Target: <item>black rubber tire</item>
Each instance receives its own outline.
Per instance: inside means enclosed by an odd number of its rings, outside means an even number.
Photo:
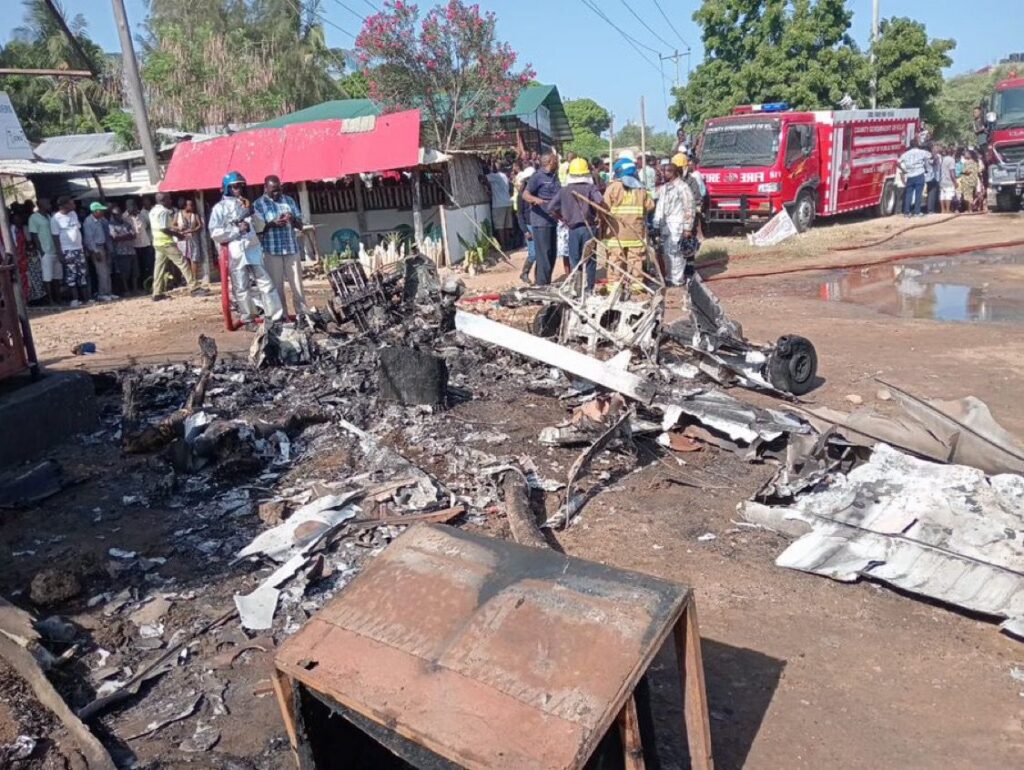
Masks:
[[[565,308],[562,304],[556,303],[549,303],[540,308],[531,323],[531,331],[534,335],[545,338],[551,338],[557,336],[559,332]]]
[[[1015,213],[1020,211],[1021,203],[1021,198],[1013,193],[996,193],[996,211],[1003,213]]]
[[[805,338],[794,335],[787,335],[779,338],[766,366],[768,380],[777,389],[795,395],[802,395],[810,391],[816,384],[817,356],[813,344]]]
[[[808,188],[800,192],[792,208],[792,218],[798,232],[802,233],[808,231],[813,224],[815,217],[816,204],[814,192]]]
[[[894,180],[887,180],[883,186],[880,201],[876,208],[876,215],[880,217],[888,217],[896,214],[896,192]]]

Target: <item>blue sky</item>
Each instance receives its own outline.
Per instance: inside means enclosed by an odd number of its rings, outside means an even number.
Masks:
[[[592,97],[615,114],[616,124],[639,120],[639,96],[645,96],[648,121],[657,128],[671,128],[665,105],[672,102],[668,90],[675,76],[675,63],[666,60],[663,79],[657,52],[644,51],[650,63],[621,40],[620,33],[579,0],[478,0],[483,8],[497,13],[499,34],[519,51],[521,61],[532,63],[541,82],[557,84],[563,98]],[[1012,51],[1024,51],[1024,39],[1020,35],[1020,0],[974,0],[967,4],[939,0],[929,3],[918,0],[881,0],[882,16],[910,16],[925,22],[930,36],[956,38],[951,74],[968,71],[993,63]],[[699,33],[691,18],[699,0],[657,0],[677,31],[666,23],[653,0],[588,0],[623,31],[662,54],[672,54],[668,44],[683,46],[676,32],[692,46],[692,67],[701,60]],[[361,22],[354,13],[365,14],[381,0],[323,0],[321,7],[329,44],[340,47],[352,46],[353,38],[336,27],[357,33]],[[110,4],[105,0],[61,0],[67,12],[87,14],[90,35],[108,51],[120,50]],[[848,0],[854,11],[853,36],[866,49],[870,34],[871,0]],[[130,20],[134,29],[145,16],[144,0],[125,0]],[[664,39],[658,41],[627,9],[627,5]],[[10,28],[5,24],[0,39],[6,39]],[[684,78],[687,64],[683,59],[679,64]],[[417,0],[422,9],[430,4],[430,0]]]

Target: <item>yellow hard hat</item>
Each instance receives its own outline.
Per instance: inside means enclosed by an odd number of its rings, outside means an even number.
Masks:
[[[575,158],[570,162],[568,170],[569,175],[574,176],[582,176],[590,173],[589,165],[586,159],[582,158]]]
[[[689,164],[689,160],[686,154],[682,153],[676,153],[671,159],[672,164],[676,166],[681,169],[687,168]]]

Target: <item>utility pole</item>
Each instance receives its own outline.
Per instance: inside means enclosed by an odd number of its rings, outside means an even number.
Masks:
[[[674,60],[675,68],[675,73],[674,86],[679,88],[681,79],[679,62],[682,57],[686,57],[688,64],[687,70],[689,74],[690,49],[681,52],[677,49],[670,55],[663,55],[659,54],[659,59],[663,61]]]
[[[161,179],[160,169],[154,146],[140,77],[132,39],[123,0],[111,0],[121,43],[125,80],[128,87],[129,96],[135,119],[136,127],[146,164],[150,183],[155,184]]]
[[[647,164],[646,151],[646,132],[645,109],[645,103],[644,96],[640,95],[640,120],[641,142],[641,156],[644,160],[644,167],[646,168]]]
[[[872,34],[870,55],[871,77],[870,89],[871,93],[871,105],[872,109],[877,109],[877,87],[876,48],[879,37],[880,13],[880,0],[872,0]]]
[[[615,159],[613,146],[614,140],[614,115],[610,113],[609,134],[609,164],[613,164]]]

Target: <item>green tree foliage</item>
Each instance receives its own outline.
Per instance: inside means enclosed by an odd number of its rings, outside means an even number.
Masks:
[[[563,102],[567,119],[574,133],[581,128],[593,135],[598,136],[609,129],[611,122],[611,117],[608,111],[591,98],[581,98]]]
[[[678,122],[699,126],[708,118],[726,114],[735,106],[748,103],[784,101],[796,109],[820,109],[834,107],[847,94],[862,107],[868,105],[872,72],[868,53],[859,49],[849,34],[852,12],[844,0],[705,0],[693,18],[701,28],[706,57],[685,86],[674,90],[675,101],[669,113]],[[949,40],[929,40],[923,23],[903,18],[883,20],[877,49],[878,97],[880,106],[918,106],[928,118],[931,101],[942,87],[942,69],[950,64],[948,53],[956,44]]]
[[[942,70],[951,65],[952,61],[948,54],[956,45],[955,41],[943,39],[929,40],[924,24],[908,18],[901,17],[883,20],[880,25],[880,37],[875,47],[877,80],[877,102],[880,107],[916,107],[922,109],[922,115],[929,124],[933,124],[936,116],[932,100],[943,88]]]
[[[11,68],[83,69],[86,64],[99,75],[95,78],[82,79],[18,76],[0,77],[0,89],[9,94],[29,140],[35,142],[52,135],[101,131],[104,117],[110,109],[121,105],[120,67],[106,56],[88,36],[84,16],[65,19],[89,60],[84,64],[67,39],[47,6],[40,0],[24,0],[24,24],[15,28],[9,42],[0,49],[0,66]]]
[[[340,52],[327,46],[320,18],[320,0],[150,0],[150,13],[146,23],[143,75],[152,121],[157,125],[170,125],[188,130],[263,120],[330,99],[345,97],[341,79],[344,69]]]
[[[585,128],[573,128],[574,137],[573,141],[566,144],[563,149],[567,152],[574,152],[577,156],[586,158],[588,161],[595,157],[605,157],[608,153],[608,141]]]
[[[946,80],[933,104],[933,135],[940,141],[973,146],[975,139],[972,122],[972,112],[974,107],[980,106],[983,100],[990,97],[999,81],[1006,79],[1017,65],[1004,64],[987,71],[959,75]]]
[[[644,140],[647,151],[662,157],[668,157],[673,154],[677,143],[675,135],[667,132],[657,132],[649,125],[645,130]],[[641,130],[639,124],[627,123],[622,129],[615,133],[614,142],[615,148],[632,147],[641,148]]]
[[[491,116],[503,114],[512,108],[519,94],[535,75],[529,66],[516,69],[517,54],[496,36],[496,17],[493,12],[481,13],[479,6],[455,0],[433,7],[420,18],[418,7],[400,0],[387,0],[379,12],[367,17],[356,42],[363,71],[369,81],[369,96],[389,109],[420,108],[424,117],[426,135],[434,146],[442,150],[457,149],[489,129]]]
[[[687,85],[673,91],[677,102],[669,109],[672,118],[682,123],[700,124],[707,118],[728,113],[736,105],[753,102],[785,101],[800,109],[816,108],[836,104],[847,92],[856,98],[866,91],[869,75],[866,58],[848,35],[852,14],[843,0],[705,0],[693,17],[701,28],[706,59],[693,73]]]

